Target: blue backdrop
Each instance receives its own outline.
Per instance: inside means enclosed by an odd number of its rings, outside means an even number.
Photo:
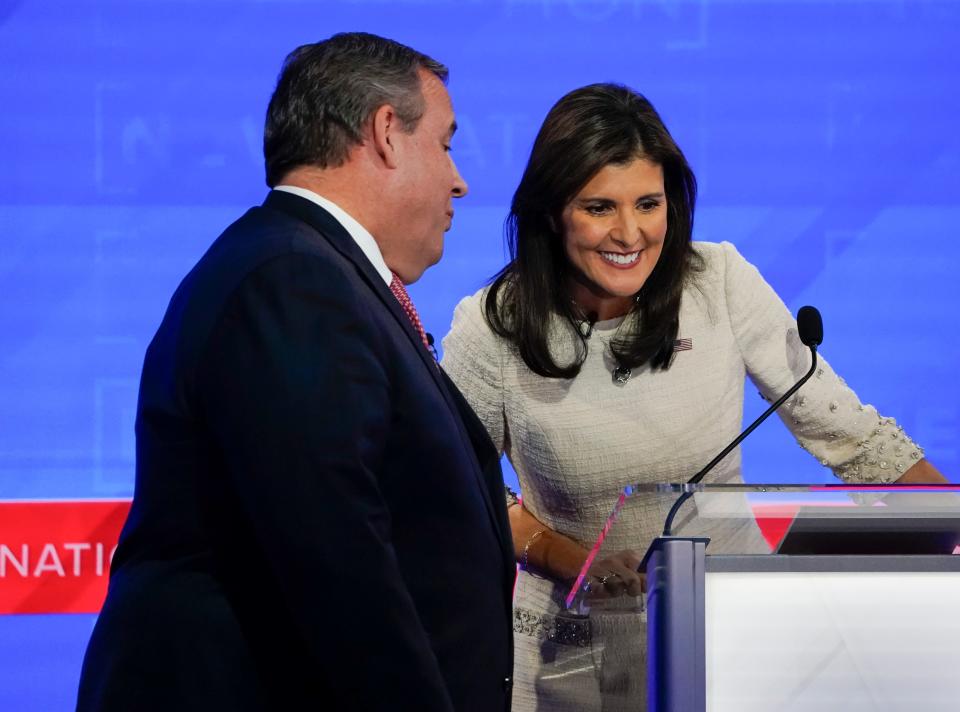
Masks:
[[[571,88],[597,81],[626,82],[651,98],[689,158],[702,186],[695,236],[706,241],[731,240],[756,264],[793,310],[807,302],[821,307],[827,328],[823,353],[865,400],[898,419],[945,473],[960,474],[960,389],[956,382],[960,188],[960,91],[960,4],[952,0],[795,1],[721,0],[164,0],[0,0],[0,287],[0,499],[130,496],[132,492],[134,408],[142,354],[178,281],[221,229],[265,195],[260,150],[262,117],[282,59],[292,47],[345,30],[360,29],[398,38],[451,66],[450,88],[461,128],[454,141],[455,157],[471,188],[448,235],[445,259],[410,290],[429,331],[445,334],[455,302],[481,285],[504,261],[502,221],[536,129],[551,104]],[[0,710],[70,710],[92,615],[0,617]],[[748,441],[744,454],[747,479],[826,480],[831,475],[797,449],[783,427],[771,422]]]

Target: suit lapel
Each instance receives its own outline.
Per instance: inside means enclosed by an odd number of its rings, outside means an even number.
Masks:
[[[318,205],[302,197],[281,191],[271,191],[264,203],[264,207],[281,211],[302,221],[317,231],[329,244],[354,265],[367,284],[403,330],[446,402],[461,433],[461,437],[475,454],[474,476],[478,482],[487,511],[496,529],[503,540],[504,523],[498,514],[499,508],[494,507],[489,487],[483,470],[485,463],[479,461],[483,454],[468,430],[465,413],[444,381],[446,377],[425,347],[414,327],[394,295],[382,278],[344,227],[329,213]],[[512,560],[512,548],[508,555]]]
[[[280,191],[272,191],[265,200],[264,207],[280,210],[301,220],[315,229],[343,256],[353,264],[378,298],[392,315],[409,339],[435,381],[440,387],[441,381],[431,354],[425,349],[419,335],[416,331],[394,295],[382,278],[344,227],[329,213],[318,205],[306,199],[293,194]]]

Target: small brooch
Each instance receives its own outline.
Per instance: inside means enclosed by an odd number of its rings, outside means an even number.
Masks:
[[[612,372],[613,382],[621,386],[626,384],[629,380],[632,374],[630,368],[618,365]],[[674,340],[673,347],[673,352],[692,350],[693,346],[692,342],[692,338],[682,338]]]

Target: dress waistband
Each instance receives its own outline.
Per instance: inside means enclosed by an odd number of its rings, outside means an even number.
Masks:
[[[543,640],[547,640],[562,645],[581,647],[590,647],[592,640],[591,628],[589,619],[584,617],[558,616],[546,613],[537,612],[518,606],[514,606],[513,628],[514,632]]]

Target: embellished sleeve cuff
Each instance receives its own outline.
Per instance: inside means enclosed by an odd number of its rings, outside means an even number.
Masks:
[[[881,416],[873,406],[862,403],[856,395],[825,361],[821,360],[814,377],[781,408],[780,415],[802,446],[815,456],[821,464],[832,469],[834,474],[846,483],[887,484],[896,481],[914,464],[924,457],[923,450],[903,431],[894,418]]]
[[[914,464],[924,457],[923,449],[915,443],[892,418],[880,417],[875,427],[869,435],[857,443],[858,454],[851,460],[833,469],[836,475],[847,482],[888,483],[897,480]]]

